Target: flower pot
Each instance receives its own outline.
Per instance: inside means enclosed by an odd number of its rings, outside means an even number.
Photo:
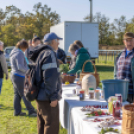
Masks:
[[[63,75],[61,75],[62,79],[62,83],[64,83],[68,81],[70,83],[74,83],[76,76]]]

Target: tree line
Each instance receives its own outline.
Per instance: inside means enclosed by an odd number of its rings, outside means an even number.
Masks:
[[[93,22],[99,23],[99,44],[104,45],[123,45],[123,36],[125,32],[133,32],[134,34],[134,15],[133,18],[128,21],[127,21],[126,17],[122,15],[120,18],[116,19],[111,23],[109,18],[107,16],[103,15],[100,13],[96,13],[93,17]],[[91,17],[87,16],[83,19],[86,21],[90,21],[90,18]]]
[[[46,5],[41,5],[43,4],[39,2],[33,6],[33,12],[26,11],[28,12],[22,14],[21,9],[20,9],[13,5],[11,6],[6,6],[5,10],[4,11],[1,7],[0,10],[0,40],[4,41],[5,46],[12,46],[16,44],[19,40],[24,39],[28,40],[33,38],[33,35],[38,35],[41,39],[46,33],[50,32],[50,27],[59,23],[60,22],[60,18],[59,14],[54,11],[52,11],[52,9]],[[93,22],[99,23],[99,44],[108,45],[122,45],[123,43],[123,34],[126,32],[133,32],[134,34],[134,17],[128,21],[127,20],[125,16],[122,16],[118,19],[113,19],[115,20],[111,23],[109,18],[104,15],[100,13],[96,13],[93,17]],[[90,16],[86,16],[83,21],[90,21]]]
[[[41,5],[43,4],[39,2],[33,6],[33,12],[27,12],[24,14],[20,11],[22,10],[13,5],[11,6],[7,6],[4,10],[0,8],[0,40],[2,40],[4,42],[5,46],[12,46],[16,44],[19,40],[24,39],[28,40],[33,38],[33,35],[36,35],[40,37],[41,38],[43,38],[44,34],[48,33],[50,29],[51,26],[59,23],[60,21],[60,17],[55,11],[53,12],[50,7],[49,7],[46,5]]]

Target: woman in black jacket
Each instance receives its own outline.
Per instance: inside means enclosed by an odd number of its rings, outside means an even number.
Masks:
[[[57,57],[57,58],[63,62],[65,64],[66,63],[65,58],[66,60],[66,55],[64,51],[65,50],[63,50],[60,48],[59,47],[56,53]]]

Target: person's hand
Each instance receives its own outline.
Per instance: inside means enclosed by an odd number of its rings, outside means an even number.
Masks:
[[[59,58],[58,61],[60,64],[64,64],[63,63]]]
[[[53,100],[50,104],[51,107],[56,107],[58,102],[56,99],[54,102]]]

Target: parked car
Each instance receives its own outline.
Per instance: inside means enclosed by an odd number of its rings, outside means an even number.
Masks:
[[[11,52],[14,48],[14,46],[9,46],[11,47],[6,47],[4,50],[6,61],[8,69],[9,68],[11,68],[10,59],[9,61],[9,56]]]

